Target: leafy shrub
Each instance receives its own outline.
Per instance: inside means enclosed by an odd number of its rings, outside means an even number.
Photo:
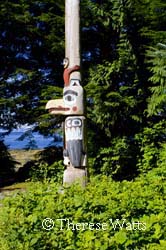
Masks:
[[[63,156],[62,149],[63,148],[49,147],[44,150],[40,152],[36,156],[36,160],[33,165],[30,172],[30,178],[33,180],[42,180],[51,178],[57,181],[61,178],[63,173],[64,167],[62,160],[61,160]]]
[[[141,173],[146,173],[150,170],[158,166],[158,163],[163,160],[159,159],[164,157],[160,155],[163,154],[163,148],[165,141],[166,127],[166,123],[165,121],[161,121],[151,126],[150,124],[147,128],[146,126],[143,131],[135,136],[136,141],[137,141],[140,152],[138,156],[138,160],[137,165],[138,168]]]
[[[159,157],[157,162],[157,166],[161,168],[161,170],[162,168],[165,173],[166,169],[165,170],[166,163],[166,143],[162,143],[161,148],[159,153]]]
[[[57,181],[62,178],[64,167],[63,163],[61,159],[63,154],[61,148],[51,147],[50,147],[36,153],[35,155],[35,159],[29,161],[24,164],[24,166],[19,169],[17,173],[17,181],[24,181],[28,179],[30,179],[34,181],[39,181],[47,179],[53,179]]]
[[[85,190],[78,185],[63,188],[56,183],[51,182],[39,183],[33,183],[28,192],[20,193],[13,197],[7,198],[3,201],[3,205],[0,209],[0,248],[3,250],[27,250],[40,249],[44,250],[49,249],[56,250],[60,249],[69,250],[82,249],[93,250],[121,249],[136,250],[164,250],[166,247],[166,218],[164,213],[165,205],[166,186],[164,179],[163,169],[157,168],[132,182],[127,181],[117,182],[113,181],[110,177],[100,175],[92,178]],[[49,229],[49,224],[44,224],[45,230],[42,226],[42,221],[47,218],[51,218],[54,223],[54,227],[50,230],[45,229]]]
[[[50,165],[49,166],[46,162],[42,161],[33,162],[33,164],[30,170],[29,175],[30,179],[34,181],[38,181],[47,180],[45,179],[49,180],[50,178],[55,180],[58,181],[62,178],[64,167],[62,159],[61,161],[56,161]]]
[[[125,179],[129,180],[133,179],[136,175],[137,174],[136,165],[136,157],[134,157],[137,151],[135,147],[134,142],[131,138],[129,139],[125,136],[121,138],[116,137],[112,139],[110,147],[105,147],[101,148],[94,162],[94,172],[101,173],[105,175],[109,175],[113,178],[117,180],[121,180]]]

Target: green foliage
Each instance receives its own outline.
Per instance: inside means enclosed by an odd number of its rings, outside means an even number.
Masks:
[[[113,138],[110,144],[110,147],[101,148],[98,154],[98,155],[95,159],[93,167],[94,167],[94,173],[102,173],[106,175],[112,176],[112,178],[117,180],[126,179],[132,179],[137,174],[136,163],[136,155],[137,149],[134,140],[129,141],[126,137],[121,138]]]
[[[62,148],[50,147],[49,147],[44,150],[40,152],[36,156],[36,160],[33,165],[30,171],[30,178],[34,181],[48,180],[50,179],[55,181],[58,182],[62,181],[62,179],[64,168],[63,161],[61,160],[62,158],[63,153],[62,152]]]
[[[7,198],[3,201],[3,205],[0,209],[0,246],[2,250],[22,249],[26,250],[39,249],[67,249],[88,249],[104,250],[111,249],[143,249],[148,250],[157,249],[164,250],[165,246],[166,228],[166,221],[164,212],[165,206],[166,185],[164,181],[165,176],[162,168],[157,168],[144,177],[138,178],[133,182],[124,181],[122,182],[115,182],[108,177],[100,175],[91,179],[85,190],[77,185],[63,189],[57,184],[51,182],[39,183],[32,183],[31,188],[25,192],[18,194],[14,197]],[[46,218],[51,218],[54,223],[54,227],[50,230],[42,229],[42,221]],[[84,227],[82,223],[87,223]],[[140,223],[138,229],[138,222]],[[67,223],[73,223],[74,225]]]
[[[165,104],[165,41],[166,36],[164,23],[166,22],[165,13],[166,3],[161,0],[127,1],[119,1],[110,0],[106,1],[90,1],[88,7],[83,6],[89,10],[87,16],[92,15],[94,18],[95,29],[86,31],[88,34],[92,34],[94,47],[98,53],[94,64],[90,67],[89,76],[86,87],[88,102],[88,111],[90,142],[94,145],[89,147],[90,155],[94,157],[93,162],[94,172],[109,174],[115,178],[130,178],[139,172],[146,172],[157,166],[160,156],[160,151],[165,140],[164,130]],[[160,47],[153,48],[158,42]],[[98,36],[94,32],[99,32]],[[98,39],[96,43],[96,35]]]
[[[50,179],[55,181],[58,182],[62,181],[62,177],[64,169],[63,161],[61,160],[62,158],[62,148],[50,147],[49,147],[45,149],[36,154],[35,155],[35,159],[31,161],[29,161],[21,168],[19,170],[17,174],[18,181],[23,181],[29,179],[33,181],[41,181],[50,180]]]
[[[140,172],[146,172],[146,173],[150,170],[154,168],[158,165],[160,161],[163,162],[164,156],[163,152],[163,148],[165,144],[165,142],[166,124],[164,120],[157,123],[152,126],[146,127],[144,129],[141,133],[136,135],[135,138],[138,144],[140,151],[138,155],[138,157],[137,166]]]
[[[58,182],[62,181],[62,179],[64,168],[63,162],[62,160],[58,161],[54,161],[53,163],[49,165],[49,164],[43,161],[39,160],[37,161],[32,163],[32,167],[30,169],[29,174],[29,178],[34,181],[42,181],[51,179]]]
[[[123,57],[119,51],[119,60],[112,62],[114,63],[106,62],[96,67],[90,73],[90,80],[86,87],[87,93],[87,97],[89,98],[88,109],[88,118],[91,122],[88,129],[95,129],[95,134],[91,133],[90,139],[95,141],[94,147],[89,147],[90,152],[95,159],[94,164],[94,172],[100,173],[109,174],[115,178],[120,179],[125,178],[130,179],[135,176],[136,172],[135,165],[136,167],[136,156],[139,150],[136,146],[134,140],[134,135],[139,131],[142,120],[140,112],[142,108],[139,96],[138,95],[139,90],[138,87],[137,75],[132,73],[134,65],[132,57],[129,52],[128,55],[131,59],[131,62],[126,63],[121,57]]]
[[[157,166],[162,168],[164,171],[165,173],[165,169],[164,169],[166,162],[166,143],[165,142],[161,144],[161,149],[160,147],[159,155],[157,163]]]
[[[100,126],[100,128],[104,130],[106,135],[109,136],[113,133],[115,133],[123,127],[127,127],[132,125],[134,120],[140,120],[136,113],[134,116],[134,111],[136,104],[136,98],[135,96],[137,92],[133,89],[136,88],[135,84],[128,82],[123,79],[123,75],[120,70],[123,70],[117,61],[113,63],[105,62],[105,63],[94,68],[90,73],[90,80],[86,87],[87,92],[87,96],[89,99],[89,103],[88,108],[90,119],[96,124]],[[122,134],[124,132],[121,130]],[[120,131],[117,132],[120,133]]]
[[[0,95],[1,93],[0,108],[1,112],[0,123],[3,128],[10,130],[20,124],[36,124],[38,131],[40,126],[42,131],[44,130],[42,123],[47,119],[47,128],[50,126],[48,116],[45,111],[45,105],[48,100],[58,95],[57,90],[57,86],[62,86],[62,75],[63,69],[60,62],[63,60],[64,54],[64,1],[55,1],[49,0],[42,3],[35,0],[25,1],[23,0],[19,1],[5,1],[0,3],[0,17],[1,21],[0,28],[0,38],[1,42],[0,55],[1,61],[0,76]],[[54,120],[54,125],[59,122]],[[45,132],[46,130],[46,123],[45,125]]]
[[[166,92],[165,94],[166,82],[166,45],[162,44],[158,44],[158,48],[150,48],[148,52],[147,53],[148,59],[148,63],[151,64],[150,71],[152,72],[152,76],[150,78],[154,86],[150,87],[151,92],[152,94],[150,98],[149,99],[148,108],[148,112],[149,116],[156,115],[160,115],[164,113],[165,112],[165,108]]]

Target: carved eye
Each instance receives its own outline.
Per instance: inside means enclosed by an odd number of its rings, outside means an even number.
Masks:
[[[81,119],[75,119],[73,120],[72,121],[72,127],[81,127],[82,126],[82,122]]]
[[[75,96],[71,94],[67,94],[69,95],[65,95],[64,98],[64,102],[68,105],[73,105],[76,101],[76,96]]]
[[[66,127],[71,128],[72,126],[72,120],[70,119],[69,118],[66,122]]]
[[[73,119],[68,119],[66,122],[66,127],[70,128],[73,127],[81,127],[82,125],[82,120],[77,118]]]

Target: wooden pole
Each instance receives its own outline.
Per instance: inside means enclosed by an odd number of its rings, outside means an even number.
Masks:
[[[63,75],[64,81],[63,98],[48,101],[46,105],[46,109],[53,115],[62,115],[67,116],[64,123],[64,150],[63,154],[64,158],[64,163],[66,167],[64,172],[63,181],[64,185],[69,185],[73,183],[78,181],[82,186],[85,186],[87,181],[87,160],[86,137],[86,122],[84,102],[84,93],[82,85],[81,87],[80,58],[80,0],[66,0],[65,3],[65,58],[63,63],[64,65],[64,73]]]
[[[79,113],[77,117],[77,113],[74,117],[68,116],[65,121],[66,126],[65,127],[65,132],[66,136],[65,141],[65,147],[70,154],[69,159],[69,163],[64,173],[63,183],[69,185],[74,182],[78,181],[82,186],[86,185],[87,178],[87,174],[86,165],[87,165],[85,131],[85,125],[86,125],[84,113],[85,108],[82,107],[83,112],[81,117]],[[66,0],[65,3],[65,57],[69,59],[69,63],[68,68],[72,68],[76,65],[80,66],[80,8],[80,0]],[[82,128],[80,129],[82,136],[78,141],[78,135],[68,132],[70,128],[67,128],[68,124],[73,124],[73,119],[75,123],[79,123],[82,124]],[[70,73],[70,80],[74,79],[81,83],[81,72],[76,70]],[[80,158],[81,163],[79,165],[76,160]],[[73,141],[69,138],[74,136],[75,137]],[[81,150],[77,150],[77,146],[83,149]],[[68,87],[74,90],[74,86],[72,87]],[[74,127],[70,130],[74,132]],[[79,86],[75,88],[83,88]],[[68,143],[72,143],[72,144],[68,146]],[[82,153],[82,156],[80,157],[78,156]],[[74,157],[74,160],[70,159]],[[84,102],[81,103],[84,105]]]
[[[66,0],[65,3],[65,55],[68,59],[69,57],[69,68],[75,65],[80,65],[80,0]],[[81,77],[79,72],[75,72],[70,75],[74,78],[75,77],[78,79],[82,78]]]

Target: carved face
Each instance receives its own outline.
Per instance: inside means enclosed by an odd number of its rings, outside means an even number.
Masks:
[[[74,167],[78,167],[82,165],[82,161],[84,144],[83,138],[84,140],[84,134],[83,136],[84,130],[83,131],[84,125],[84,119],[86,118],[79,116],[73,116],[75,117],[70,117],[66,118],[65,123],[65,140],[66,144],[65,145],[65,149],[68,155],[69,160]]]
[[[83,100],[83,88],[80,86],[67,86],[69,87],[65,87],[63,91],[63,99],[57,99],[48,101],[48,102],[46,105],[46,109],[48,109],[51,114],[55,114],[72,115],[83,115],[84,111]]]
[[[83,127],[82,120],[79,118],[75,117],[71,118],[73,117],[68,117],[67,119],[66,117],[65,124],[66,139],[67,141],[72,140],[82,140],[83,138]]]
[[[83,88],[80,86],[67,86],[69,87],[65,87],[63,93],[63,99],[65,108],[69,108],[69,111],[66,112],[66,114],[83,114]]]

